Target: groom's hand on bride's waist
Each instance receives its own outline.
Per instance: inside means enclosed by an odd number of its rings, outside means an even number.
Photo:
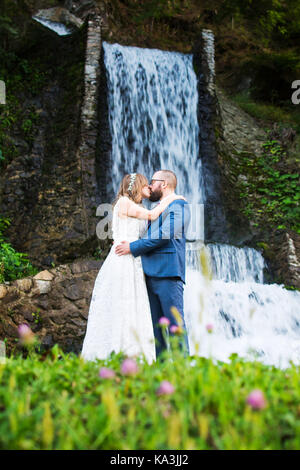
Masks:
[[[123,241],[118,245],[117,245],[115,249],[115,253],[118,255],[122,255],[129,254],[130,252],[130,246],[129,242],[125,241]]]

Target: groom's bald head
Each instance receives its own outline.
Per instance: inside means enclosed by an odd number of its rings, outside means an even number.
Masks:
[[[168,186],[171,190],[175,191],[177,184],[177,178],[174,172],[170,170],[159,170],[159,171],[155,173],[155,178],[161,179],[165,181],[168,185]]]
[[[174,192],[177,185],[177,180],[176,176],[174,172],[170,170],[160,170],[155,172],[152,178],[151,182],[149,186],[150,190],[150,195],[149,200],[153,202],[157,201],[166,196]]]

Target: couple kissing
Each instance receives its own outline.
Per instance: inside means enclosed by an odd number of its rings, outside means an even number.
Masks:
[[[154,362],[167,347],[160,323],[162,316],[169,326],[168,334],[173,335],[180,326],[182,332],[180,346],[184,354],[189,354],[189,349],[183,310],[183,294],[185,279],[185,236],[190,218],[188,204],[184,197],[176,194],[177,178],[172,170],[160,170],[155,172],[149,184],[145,176],[138,173],[126,174],[122,181],[114,204],[112,224],[113,245],[96,278],[90,303],[87,327],[81,354],[85,360],[107,359],[113,351],[117,353],[122,352],[129,357],[144,356],[148,363]],[[158,203],[153,209],[149,210],[142,206],[143,198]],[[176,317],[172,314],[172,306],[180,313]]]

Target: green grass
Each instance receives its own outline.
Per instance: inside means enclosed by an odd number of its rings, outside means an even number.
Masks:
[[[151,364],[139,362],[139,372],[133,376],[124,376],[119,372],[123,355],[115,355],[106,361],[87,362],[73,354],[63,354],[56,345],[46,357],[33,353],[25,359],[17,356],[8,358],[0,366],[0,449],[182,449],[300,449],[300,393],[299,368],[293,365],[284,371],[256,362],[247,362],[233,355],[230,363],[216,363],[206,358],[185,358],[176,353],[174,360]],[[254,389],[262,389],[267,403],[266,409],[252,410],[246,402],[247,396]],[[175,388],[175,393],[158,397],[156,392],[162,380],[168,380]],[[114,379],[100,379],[99,368],[105,364],[116,372]]]
[[[293,127],[300,134],[300,106],[290,104],[285,106],[286,107],[256,101],[252,100],[247,93],[243,92],[230,97],[232,100],[242,108],[242,109],[255,118],[260,120],[274,122]]]

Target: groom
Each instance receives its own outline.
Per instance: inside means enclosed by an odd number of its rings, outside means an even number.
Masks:
[[[161,328],[158,323],[161,317],[167,317],[172,325],[179,325],[171,312],[171,307],[175,306],[181,315],[183,332],[183,343],[180,348],[188,355],[189,349],[186,332],[183,309],[183,285],[185,281],[185,235],[190,219],[190,214],[187,202],[181,199],[170,204],[156,220],[148,224],[148,229],[143,238],[130,243],[126,241],[122,241],[115,250],[118,255],[123,255],[131,253],[134,257],[141,256],[143,268],[145,275],[150,305],[156,345],[156,356],[158,357],[167,346],[164,339]],[[160,201],[170,194],[174,193],[177,185],[176,174],[169,170],[159,170],[153,176],[149,186],[150,192],[149,200],[153,202]]]

